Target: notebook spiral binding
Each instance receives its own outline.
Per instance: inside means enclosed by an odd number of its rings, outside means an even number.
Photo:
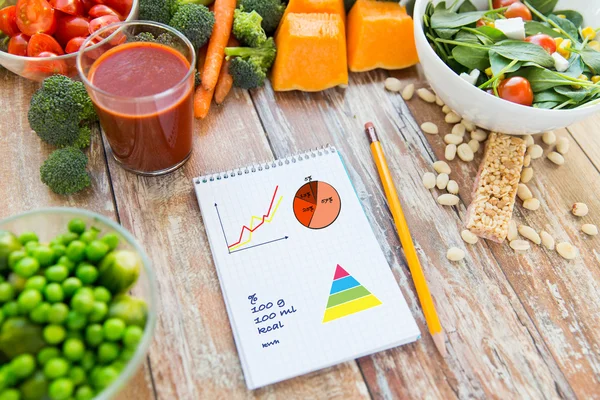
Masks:
[[[197,185],[224,179],[229,179],[237,176],[249,174],[283,166],[321,156],[336,153],[336,148],[328,144],[317,148],[302,152],[282,158],[250,165],[235,169],[207,174],[194,179],[194,183]]]

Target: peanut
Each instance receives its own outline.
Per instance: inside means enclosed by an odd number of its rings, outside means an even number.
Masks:
[[[385,79],[384,84],[385,89],[392,92],[398,92],[400,91],[402,86],[402,82],[398,79],[393,77],[389,77]]]
[[[508,230],[507,239],[510,241],[516,240],[518,237],[518,231],[516,223],[514,220],[510,220],[508,226]]]
[[[443,173],[442,173],[438,175],[436,179],[436,185],[438,189],[442,190],[446,189],[447,185],[449,181],[449,177],[447,174]]]
[[[521,183],[519,185],[518,183],[517,196],[523,201],[525,201],[533,198],[533,195],[529,188],[525,184]]]
[[[455,144],[448,144],[445,149],[445,159],[450,161],[454,160],[456,155],[457,147]]]
[[[530,135],[526,135],[522,138],[525,140],[526,146],[527,147],[528,147],[534,144],[534,140],[532,136]]]
[[[456,195],[450,194],[441,194],[443,195],[439,196],[437,200],[440,205],[447,206],[454,206],[458,204],[460,200]]]
[[[457,195],[459,191],[459,187],[456,181],[452,180],[450,180],[447,185],[446,188],[449,193]]]
[[[436,97],[431,91],[425,88],[421,88],[416,91],[418,96],[423,100],[428,103],[435,103]]]
[[[533,174],[533,169],[530,167],[526,167],[528,168],[524,168],[521,173],[521,182],[523,183],[527,183],[532,180]]]
[[[521,252],[522,251],[526,251],[530,249],[530,243],[524,240],[511,240],[509,244],[510,246],[513,250]]]
[[[463,240],[467,243],[471,244],[475,244],[478,242],[479,238],[469,230],[464,230],[461,232],[461,236]]]
[[[533,211],[535,211],[539,209],[541,204],[539,200],[535,198],[530,198],[532,199],[528,199],[523,202],[523,207],[526,209]]]
[[[433,163],[433,167],[436,172],[439,173],[443,173],[450,174],[451,172],[451,170],[448,164],[444,161],[437,161]]]
[[[468,143],[469,146],[473,152],[474,153],[475,153],[479,150],[480,146],[480,142],[474,139],[471,139]]]
[[[596,225],[592,224],[584,224],[581,228],[582,231],[586,234],[590,236],[593,236],[598,235],[598,229]]]
[[[565,161],[564,157],[559,153],[557,152],[552,152],[548,154],[547,158],[555,164],[558,165],[563,165]]]
[[[542,136],[542,141],[547,145],[552,145],[556,143],[556,136],[554,132],[555,131],[547,131],[549,132],[545,132]]]
[[[523,164],[524,167],[529,167],[531,163],[531,156],[526,154],[524,157]]]
[[[471,148],[468,144],[464,143],[463,143],[458,146],[457,150],[457,154],[462,161],[469,162],[473,160],[474,158],[474,154]]]
[[[453,134],[462,137],[464,137],[466,130],[465,126],[461,123],[455,124],[451,132]]]
[[[467,119],[463,118],[461,122],[465,127],[467,131],[472,132],[477,128],[474,123]]]
[[[452,144],[457,145],[463,142],[463,138],[459,136],[451,134],[448,134],[444,136],[444,142],[448,144]]]
[[[471,132],[471,138],[476,140],[480,142],[484,142],[487,138],[487,136],[488,136],[486,132],[479,128],[478,128]]]
[[[556,249],[559,255],[564,258],[568,260],[572,260],[576,257],[578,253],[578,249],[571,244],[567,242],[561,242],[556,245]]]
[[[448,105],[444,105],[442,109],[442,112],[443,110],[444,114],[446,114],[450,113],[452,111],[451,109]]]
[[[431,122],[426,122],[421,125],[421,129],[424,130],[422,131],[428,134],[438,134],[439,132],[438,126],[435,124]]]
[[[456,261],[460,261],[464,259],[466,254],[463,250],[456,247],[451,247],[447,252],[447,256],[448,260],[458,262]]]
[[[462,119],[462,117],[456,113],[455,112],[451,112],[447,114],[446,113],[445,120],[448,123],[454,124],[460,122]]]
[[[570,147],[570,143],[568,138],[566,137],[559,137],[557,140],[556,145],[556,149],[560,154],[564,155],[569,151]]]
[[[422,180],[422,181],[424,185],[427,189],[433,189],[436,185],[436,175],[430,172],[428,172],[423,175]]]
[[[443,107],[445,104],[443,100],[438,96],[436,94],[436,98],[435,102],[438,106]]]
[[[545,247],[549,250],[554,250],[555,246],[555,242],[552,236],[548,233],[547,232],[542,230],[540,233],[541,240],[544,247]]]
[[[532,145],[527,148],[527,154],[530,156],[531,160],[540,159],[543,155],[543,150],[541,146],[536,144]]]
[[[532,228],[528,226],[524,225],[519,225],[518,230],[518,231],[522,236],[536,244],[541,244],[541,238],[539,234]]]
[[[402,90],[402,94],[401,95],[404,100],[407,101],[411,100],[415,92],[415,85],[413,84],[409,84]]]
[[[574,203],[572,207],[572,214],[579,217],[583,217],[587,215],[589,211],[588,206],[584,203]]]

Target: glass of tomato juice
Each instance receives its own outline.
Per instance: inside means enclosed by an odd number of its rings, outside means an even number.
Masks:
[[[195,51],[188,39],[177,31],[163,24],[143,21],[132,21],[112,24],[100,29],[86,39],[77,55],[77,68],[95,107],[114,158],[122,167],[137,174],[154,176],[168,173],[182,166],[191,155],[193,140],[193,96],[195,76]]]

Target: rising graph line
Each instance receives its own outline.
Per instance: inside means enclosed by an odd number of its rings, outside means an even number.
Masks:
[[[271,200],[269,208],[266,214],[261,217],[255,216],[251,216],[250,227],[245,225],[242,227],[238,241],[228,246],[228,248],[231,252],[232,249],[240,247],[250,242],[252,237],[252,233],[266,222],[270,223],[274,216],[282,200],[282,195],[279,199],[274,209],[273,206],[278,189],[278,185],[276,187]],[[242,243],[242,240],[245,230],[249,230],[249,237],[246,241]],[[258,220],[261,222],[257,225],[253,227],[254,220]],[[272,208],[274,213],[271,213]]]

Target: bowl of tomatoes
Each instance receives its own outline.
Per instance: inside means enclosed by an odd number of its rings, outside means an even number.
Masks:
[[[77,77],[76,62],[76,54],[87,37],[92,33],[107,25],[121,21],[136,20],[138,13],[138,0],[7,0],[14,3],[5,4],[0,10],[0,65],[16,74],[31,80],[40,81],[53,74],[61,74],[71,77]]]

